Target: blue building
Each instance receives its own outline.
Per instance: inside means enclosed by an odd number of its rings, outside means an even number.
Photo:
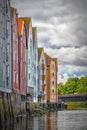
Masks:
[[[3,92],[10,93],[12,91],[11,78],[11,67],[12,69],[11,64],[11,11],[10,4],[10,0],[0,0],[0,91]]]

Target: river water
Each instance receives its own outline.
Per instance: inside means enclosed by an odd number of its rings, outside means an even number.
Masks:
[[[0,130],[87,130],[87,110],[76,110],[70,111],[66,110],[64,111],[52,112],[46,115],[39,117],[41,116],[36,117],[26,118],[25,117],[21,120],[20,120],[16,123],[12,125],[7,125],[9,126],[4,125],[2,129],[1,127]]]

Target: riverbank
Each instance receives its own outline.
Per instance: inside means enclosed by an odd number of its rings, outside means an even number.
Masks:
[[[87,108],[87,102],[67,102],[67,109],[70,110],[75,110],[78,109],[76,110],[81,109]]]
[[[56,103],[38,103],[26,102],[26,99],[25,101],[21,101],[20,104],[15,104],[15,99],[14,94],[8,95],[3,94],[5,95],[0,95],[0,127],[3,123],[7,123],[11,122],[9,123],[16,121],[25,116],[29,117],[36,116],[41,116],[48,113],[48,112],[57,111],[58,111],[58,104]]]

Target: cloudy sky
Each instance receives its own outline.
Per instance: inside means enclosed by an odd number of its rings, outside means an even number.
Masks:
[[[51,56],[53,57],[57,57],[59,66],[58,65],[59,70],[58,75],[59,82],[64,82],[68,79],[66,78],[78,76],[79,77],[86,75],[87,75],[87,0],[11,0],[11,2],[12,6],[16,7],[18,11],[19,16],[24,16],[33,18],[32,19],[32,25],[37,27],[38,33],[38,41],[39,47],[44,47],[46,52]]]

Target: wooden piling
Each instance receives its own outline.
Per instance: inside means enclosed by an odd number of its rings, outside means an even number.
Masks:
[[[14,119],[14,114],[13,107],[12,103],[11,94],[9,94],[10,105],[11,111],[11,117],[13,121]]]
[[[2,101],[3,108],[4,116],[4,121],[7,120],[6,112],[5,101],[5,96],[4,92],[1,93]]]

